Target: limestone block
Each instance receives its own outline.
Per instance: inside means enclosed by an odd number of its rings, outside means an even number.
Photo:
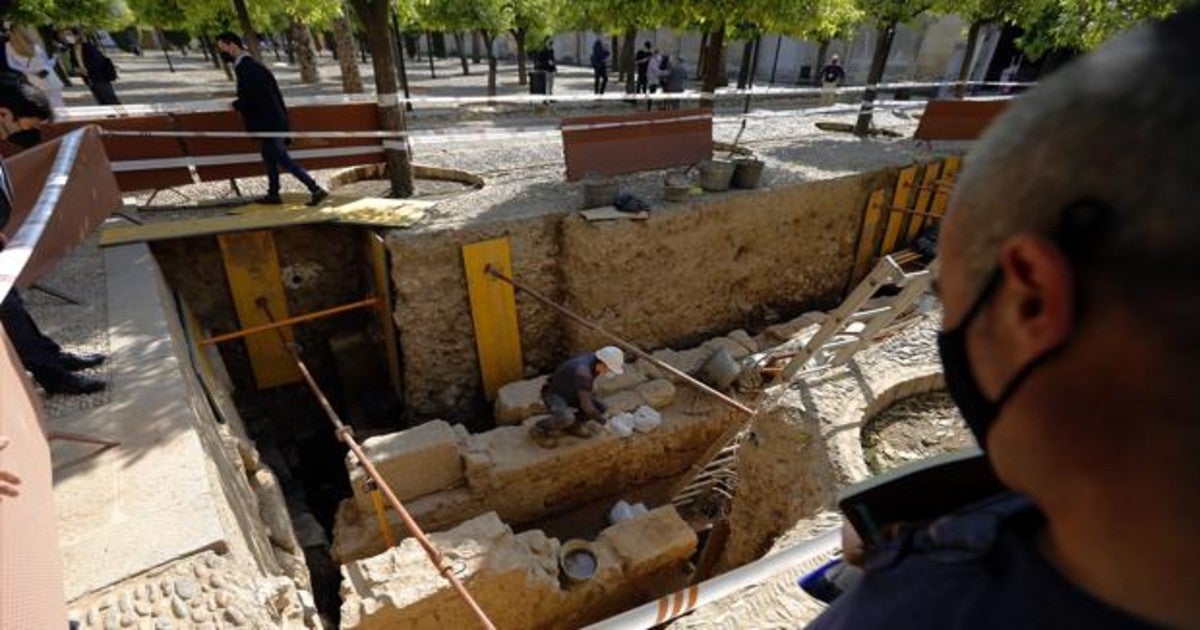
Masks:
[[[269,532],[269,537],[272,543],[288,551],[298,551],[300,548],[294,533],[287,506],[276,476],[267,468],[263,467],[258,469],[253,476],[253,484],[259,507],[260,516],[266,524]]]
[[[602,397],[610,395],[620,391],[635,387],[646,381],[646,376],[636,363],[629,363],[624,366],[623,374],[608,373],[596,379],[593,389],[596,394]]]
[[[495,403],[495,419],[497,424],[519,424],[524,420],[534,415],[546,413],[547,409],[542,401],[540,392],[549,376],[543,376],[535,379],[510,383],[499,389]]]
[[[464,482],[464,467],[460,450],[459,435],[446,421],[436,420],[402,431],[370,438],[364,441],[363,446],[373,463],[402,501],[454,487]],[[352,461],[352,456],[348,456],[347,463],[356,500],[364,510],[372,510],[370,497],[364,488],[367,477],[366,473]]]
[[[750,351],[740,343],[725,337],[717,337],[707,341],[702,346],[707,352],[705,360],[713,354],[717,350],[722,348],[726,349],[735,361],[739,361],[749,355]]]
[[[668,505],[613,525],[601,532],[598,540],[611,546],[620,559],[624,573],[629,578],[649,574],[678,562],[686,561],[696,549],[698,541],[694,531],[679,515],[674,506]]]
[[[646,404],[656,409],[663,409],[667,407],[674,401],[676,393],[676,389],[674,385],[670,380],[664,379],[657,379],[638,386],[636,390]]]
[[[819,311],[811,311],[785,323],[768,327],[760,337],[760,347],[773,346],[802,336],[802,333],[810,334],[806,329],[811,327],[814,333],[817,326],[824,322],[826,314]]]
[[[754,340],[746,331],[740,329],[732,332],[727,335],[727,338],[741,345],[750,353],[756,352],[760,349],[758,344]]]
[[[609,396],[602,399],[607,406],[607,411],[606,415],[611,416],[621,413],[632,411],[644,404],[642,395],[636,390],[625,390]]]

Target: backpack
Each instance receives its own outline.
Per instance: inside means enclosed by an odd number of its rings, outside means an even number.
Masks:
[[[102,56],[101,68],[101,72],[106,81],[111,82],[118,79],[118,74],[115,65],[110,58],[106,56]]]

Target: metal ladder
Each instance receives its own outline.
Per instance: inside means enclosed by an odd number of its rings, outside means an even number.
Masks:
[[[925,269],[907,273],[891,255],[885,255],[836,310],[833,311],[814,335],[783,369],[780,379],[784,381],[848,362],[860,349],[870,344],[873,337],[881,331],[912,305],[931,286],[935,262]],[[879,289],[888,285],[895,285],[901,288],[900,293],[886,306],[862,309]],[[849,326],[860,321],[865,325],[861,331],[849,332]]]
[[[681,513],[713,493],[720,495],[726,501],[732,499],[737,479],[736,461],[738,449],[749,432],[749,421],[734,426],[714,442],[714,447],[700,458],[687,475],[688,482],[674,493],[671,502]]]

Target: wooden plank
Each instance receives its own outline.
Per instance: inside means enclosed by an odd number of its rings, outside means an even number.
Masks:
[[[928,220],[932,222],[940,218],[945,212],[956,176],[961,164],[961,159],[952,155],[944,160],[941,176],[930,211],[931,216]]]
[[[942,169],[942,161],[929,162],[926,167],[913,209],[917,213],[928,213],[929,205],[934,196],[935,189]],[[907,233],[903,242],[903,246],[909,246],[914,241],[926,224],[926,217],[915,214],[910,217]]]
[[[509,242],[505,237],[463,246],[463,257],[472,313],[478,357],[486,398],[493,401],[500,386],[523,378],[523,365],[514,290],[511,286],[486,273],[488,264],[508,277],[513,277]]]
[[[880,189],[873,192],[870,197],[864,214],[864,218],[860,235],[850,285],[856,284],[864,277],[872,263],[874,248],[885,201],[885,189]]]
[[[1010,100],[967,101],[963,100],[935,100],[927,103],[913,138],[920,140],[973,140],[979,137],[995,118],[1007,108]]]
[[[266,324],[270,322],[256,302],[264,297],[273,316],[279,320],[289,316],[277,255],[272,235],[267,230],[218,235],[218,240],[222,254],[226,273],[241,328]],[[281,343],[275,329],[248,336],[244,339],[258,389],[265,389],[298,381],[302,378],[285,347]],[[289,343],[293,341],[291,329],[286,327],[281,330]]]
[[[899,173],[891,206],[888,210],[886,226],[883,240],[878,254],[882,256],[895,251],[903,226],[910,215],[904,212],[899,211],[900,208],[910,209],[909,205],[913,198],[913,191],[917,169],[915,165],[904,169]]]
[[[376,308],[379,325],[383,335],[386,359],[389,373],[389,381],[397,397],[402,397],[402,385],[399,358],[399,350],[395,323],[392,317],[392,297],[387,251],[382,236],[375,232],[367,230],[366,235],[369,259],[372,265],[372,276],[374,295],[380,299]]]
[[[561,122],[567,181],[576,181],[590,174],[614,175],[690,165],[712,157],[712,122],[710,110],[703,109],[645,111],[628,114],[564,118]]]

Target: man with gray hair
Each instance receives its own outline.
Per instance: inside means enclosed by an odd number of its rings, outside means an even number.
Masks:
[[[948,389],[1006,491],[935,519],[910,523],[864,552],[865,577],[813,623],[818,628],[1200,627],[1200,411],[1194,397],[1200,378],[1200,276],[1194,268],[1200,248],[1200,199],[1194,189],[1200,161],[1200,12],[1192,8],[1164,22],[1140,26],[1060,71],[1017,100],[979,142],[955,188],[940,242],[943,329],[938,338]]]

